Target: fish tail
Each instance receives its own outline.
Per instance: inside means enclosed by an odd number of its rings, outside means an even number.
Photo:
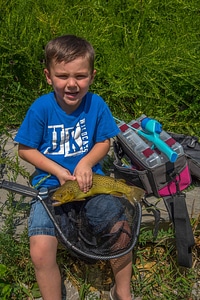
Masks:
[[[131,187],[130,195],[129,195],[128,199],[134,206],[136,202],[134,188]]]
[[[136,203],[141,201],[144,195],[144,194],[143,190],[137,187],[131,187],[129,198],[129,200],[133,205],[136,204]]]

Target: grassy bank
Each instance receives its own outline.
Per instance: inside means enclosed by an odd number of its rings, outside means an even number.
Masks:
[[[55,1],[49,0],[39,1],[10,0],[1,3],[0,43],[1,77],[0,89],[2,96],[0,101],[1,107],[1,113],[0,130],[5,126],[18,126],[22,120],[29,106],[35,98],[49,90],[46,84],[43,74],[43,50],[46,43],[53,37],[64,34],[75,34],[85,37],[93,44],[96,51],[96,62],[97,76],[91,90],[103,96],[110,107],[114,115],[121,119],[130,120],[144,113],[159,120],[166,129],[181,133],[185,132],[200,135],[199,125],[199,76],[200,64],[199,53],[200,3],[194,0],[188,1],[161,1],[155,0],[151,1],[115,0],[114,2],[101,0],[95,1]]]

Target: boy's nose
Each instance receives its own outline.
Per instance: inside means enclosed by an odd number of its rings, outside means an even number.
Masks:
[[[74,86],[76,86],[76,80],[73,78],[68,78],[67,83],[68,88],[69,87]]]

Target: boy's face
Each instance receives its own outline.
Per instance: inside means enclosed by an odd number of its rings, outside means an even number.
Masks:
[[[62,62],[57,64],[53,59],[49,70],[45,69],[44,71],[48,84],[52,85],[54,90],[57,102],[64,111],[69,114],[76,110],[80,104],[83,98],[88,91],[90,85],[92,84],[96,71],[91,72],[89,65],[88,59],[86,58],[80,57],[68,63]]]

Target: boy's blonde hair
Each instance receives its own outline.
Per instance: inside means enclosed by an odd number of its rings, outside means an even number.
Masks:
[[[65,35],[58,37],[48,42],[45,48],[45,60],[46,68],[49,70],[53,59],[56,63],[64,62],[63,61],[67,63],[70,62],[79,57],[85,57],[88,59],[91,71],[92,73],[94,70],[94,65],[95,53],[94,49],[90,43],[86,40],[82,38],[78,37],[74,35]]]

